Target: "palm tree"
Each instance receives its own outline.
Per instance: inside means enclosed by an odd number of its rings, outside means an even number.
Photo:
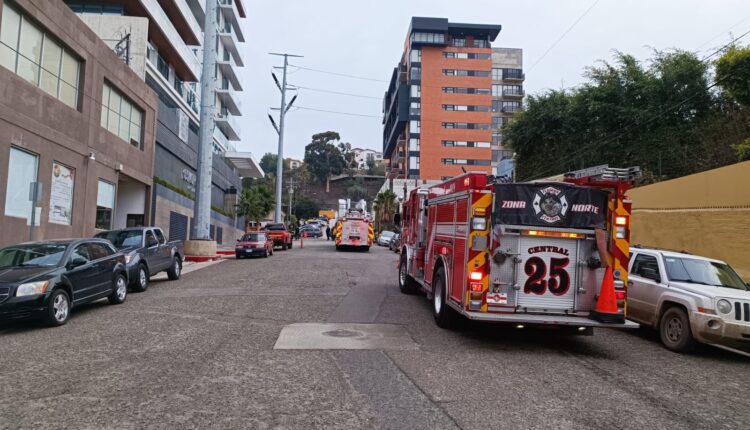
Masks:
[[[387,225],[392,224],[394,215],[398,204],[396,194],[389,190],[385,190],[377,195],[373,202],[373,209],[376,215],[377,228],[380,229],[380,225],[383,224]]]

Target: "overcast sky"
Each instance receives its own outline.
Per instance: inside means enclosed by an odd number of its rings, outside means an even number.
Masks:
[[[661,49],[677,48],[708,53],[729,41],[731,32],[735,38],[750,29],[750,0],[565,0],[244,0],[248,14],[245,24],[244,67],[239,71],[243,82],[240,151],[253,151],[257,161],[266,152],[277,152],[278,138],[267,117],[270,107],[279,107],[280,95],[271,78],[271,67],[282,64],[282,58],[270,56],[267,52],[286,52],[305,56],[289,63],[304,67],[370,78],[375,80],[352,79],[290,67],[288,78],[292,85],[355,94],[375,98],[353,97],[301,89],[295,106],[376,116],[362,117],[295,109],[286,116],[284,156],[301,159],[312,134],[333,129],[354,146],[382,150],[381,98],[387,86],[387,81],[400,56],[411,16],[444,17],[453,22],[501,24],[502,30],[492,46],[522,48],[524,52],[525,86],[527,93],[534,94],[550,88],[570,87],[582,83],[584,69],[602,59],[611,59],[613,50],[619,50],[643,59],[649,58],[652,48]],[[590,7],[591,9],[547,55],[539,59]],[[750,42],[750,35],[742,41]]]

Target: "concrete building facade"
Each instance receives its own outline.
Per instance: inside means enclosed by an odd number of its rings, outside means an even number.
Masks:
[[[218,61],[214,77],[217,83],[215,103],[217,110],[213,140],[214,153],[211,196],[212,212],[211,235],[220,242],[230,243],[242,232],[244,220],[232,218],[228,225],[217,220],[228,218],[235,210],[242,177],[257,177],[263,173],[251,154],[237,152],[236,144],[240,139],[239,118],[242,112],[238,93],[243,90],[237,70],[245,64],[239,50],[244,41],[243,22],[246,16],[245,2],[241,0],[120,0],[66,0],[67,4],[155,91],[159,99],[157,117],[154,177],[156,182],[152,205],[153,219],[174,239],[187,239],[191,230],[192,198],[195,192],[201,98],[200,88],[203,30],[206,1],[217,1],[219,8]]]
[[[382,152],[370,149],[356,148],[352,148],[352,152],[358,169],[363,170],[368,168],[368,162],[381,163],[383,160],[383,156]]]
[[[492,55],[492,174],[496,176],[504,176],[512,179],[514,170],[513,152],[503,144],[502,128],[512,121],[513,115],[522,108],[523,99],[525,95],[523,84],[525,77],[523,70],[523,50],[516,48],[492,48]]]
[[[151,223],[155,129],[158,100],[154,93],[135,72],[123,64],[113,51],[61,1],[0,0],[0,185],[0,246],[29,240],[32,207],[36,225],[33,238],[89,237],[99,230]],[[35,182],[40,191],[37,202],[32,203],[30,190]]]
[[[450,23],[447,19],[413,17],[409,28],[400,61],[392,74],[389,86],[384,97],[384,114],[383,157],[388,160],[388,178],[438,180],[452,177],[464,171],[480,171],[490,173],[492,160],[492,44],[502,28],[498,25]]]

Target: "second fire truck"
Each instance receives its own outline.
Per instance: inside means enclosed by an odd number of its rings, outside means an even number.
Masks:
[[[352,211],[338,220],[334,229],[334,237],[336,250],[353,249],[368,251],[373,244],[374,236],[373,226],[368,216],[358,211]]]
[[[634,328],[638,325],[625,320],[625,308],[631,203],[625,195],[639,173],[637,168],[617,169],[599,167],[567,174],[563,182],[497,183],[485,174],[468,173],[431,187],[413,190],[404,205],[401,239],[401,259],[399,265],[399,285],[402,292],[410,294],[423,289],[432,303],[434,318],[439,326],[448,328],[459,314],[474,320],[510,323],[520,327],[537,325],[558,326],[583,334],[590,334],[593,327]]]

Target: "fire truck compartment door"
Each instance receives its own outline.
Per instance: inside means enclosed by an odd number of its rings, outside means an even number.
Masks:
[[[575,306],[577,279],[577,264],[578,241],[573,239],[521,236],[520,241],[520,264],[518,268],[518,283],[520,287],[516,303],[520,311],[557,311],[574,310]]]

